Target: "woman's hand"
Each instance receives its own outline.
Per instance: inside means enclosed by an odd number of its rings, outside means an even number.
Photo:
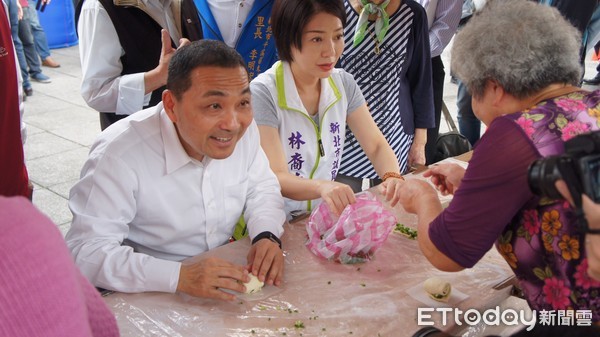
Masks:
[[[425,144],[421,144],[413,143],[409,151],[408,156],[408,163],[409,167],[417,164],[421,165],[425,165],[426,160],[425,157]]]
[[[409,167],[417,164],[421,165],[425,165],[426,161],[425,150],[425,146],[427,142],[427,129],[416,128],[415,131],[413,142],[409,151],[408,156],[408,163]]]
[[[459,187],[466,170],[457,164],[446,163],[432,166],[422,175],[425,177],[431,177],[431,181],[442,194],[443,195],[454,194]]]
[[[394,207],[399,202],[407,212],[418,214],[418,207],[428,203],[439,202],[437,192],[432,188],[430,184],[425,181],[417,179],[411,179],[404,181],[400,179],[389,179],[381,184],[382,191],[386,196],[386,200],[390,202],[390,206]],[[390,193],[390,189],[393,189],[393,193]]]
[[[354,193],[351,187],[345,184],[333,181],[319,180],[319,185],[317,189],[320,195],[324,202],[328,204],[331,211],[338,216],[339,216],[346,206],[356,201]]]
[[[400,197],[399,192],[403,183],[405,182],[403,178],[389,178],[385,180],[387,181],[382,182],[380,186],[381,186],[381,193],[385,196],[385,200],[390,202],[390,206],[393,207],[398,203]]]

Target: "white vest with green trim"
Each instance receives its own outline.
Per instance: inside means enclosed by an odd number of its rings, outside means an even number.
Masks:
[[[330,77],[321,80],[321,91],[318,112],[320,121],[318,126],[307,112],[300,98],[288,63],[279,61],[271,68],[254,80],[266,85],[270,90],[279,122],[279,134],[282,144],[289,172],[306,179],[334,180],[338,171],[344,146],[348,103],[341,77],[342,69],[334,69]],[[310,211],[322,200],[298,201],[285,198],[285,212],[289,216],[292,211]]]

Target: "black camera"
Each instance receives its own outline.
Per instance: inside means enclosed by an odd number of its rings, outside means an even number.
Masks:
[[[536,194],[554,199],[561,199],[563,198],[555,187],[555,182],[559,179],[563,179],[566,183],[573,198],[577,198],[583,193],[590,197],[596,203],[600,202],[600,131],[595,131],[590,133],[581,134],[565,142],[565,153],[557,156],[551,156],[534,161],[530,166],[528,172],[528,181],[531,191]]]

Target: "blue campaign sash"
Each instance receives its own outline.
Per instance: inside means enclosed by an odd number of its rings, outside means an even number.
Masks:
[[[236,49],[242,56],[246,63],[251,79],[270,68],[278,59],[276,51],[275,43],[270,24],[271,9],[275,0],[255,0],[255,1],[242,29],[242,32],[236,44]],[[208,5],[207,0],[193,0],[198,9],[203,31],[203,37],[206,39],[211,39],[223,41],[221,33]]]

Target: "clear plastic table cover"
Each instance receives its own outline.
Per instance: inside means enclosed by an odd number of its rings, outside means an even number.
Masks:
[[[410,336],[421,328],[417,323],[417,308],[431,308],[406,292],[434,275],[449,281],[457,289],[466,294],[467,298],[453,305],[462,310],[493,308],[509,296],[510,286],[496,291],[494,287],[514,274],[493,247],[473,268],[454,273],[446,273],[435,269],[420,252],[417,241],[392,233],[370,261],[360,264],[340,264],[317,257],[305,247],[307,236],[305,227],[306,219],[285,225],[285,233],[282,238],[285,258],[284,284],[280,287],[267,286],[259,293],[252,295],[241,295],[233,302],[194,298],[185,294],[145,293],[136,294],[114,293],[104,298],[116,316],[122,336],[355,336]],[[250,243],[248,238],[219,247],[203,255],[215,256],[244,265]],[[452,314],[445,325],[441,324],[441,315],[432,314],[431,319],[440,330],[455,332],[466,327],[456,326]],[[416,227],[416,216],[408,214],[399,207],[393,210],[398,221],[409,227]],[[377,193],[377,187],[370,190]]]

